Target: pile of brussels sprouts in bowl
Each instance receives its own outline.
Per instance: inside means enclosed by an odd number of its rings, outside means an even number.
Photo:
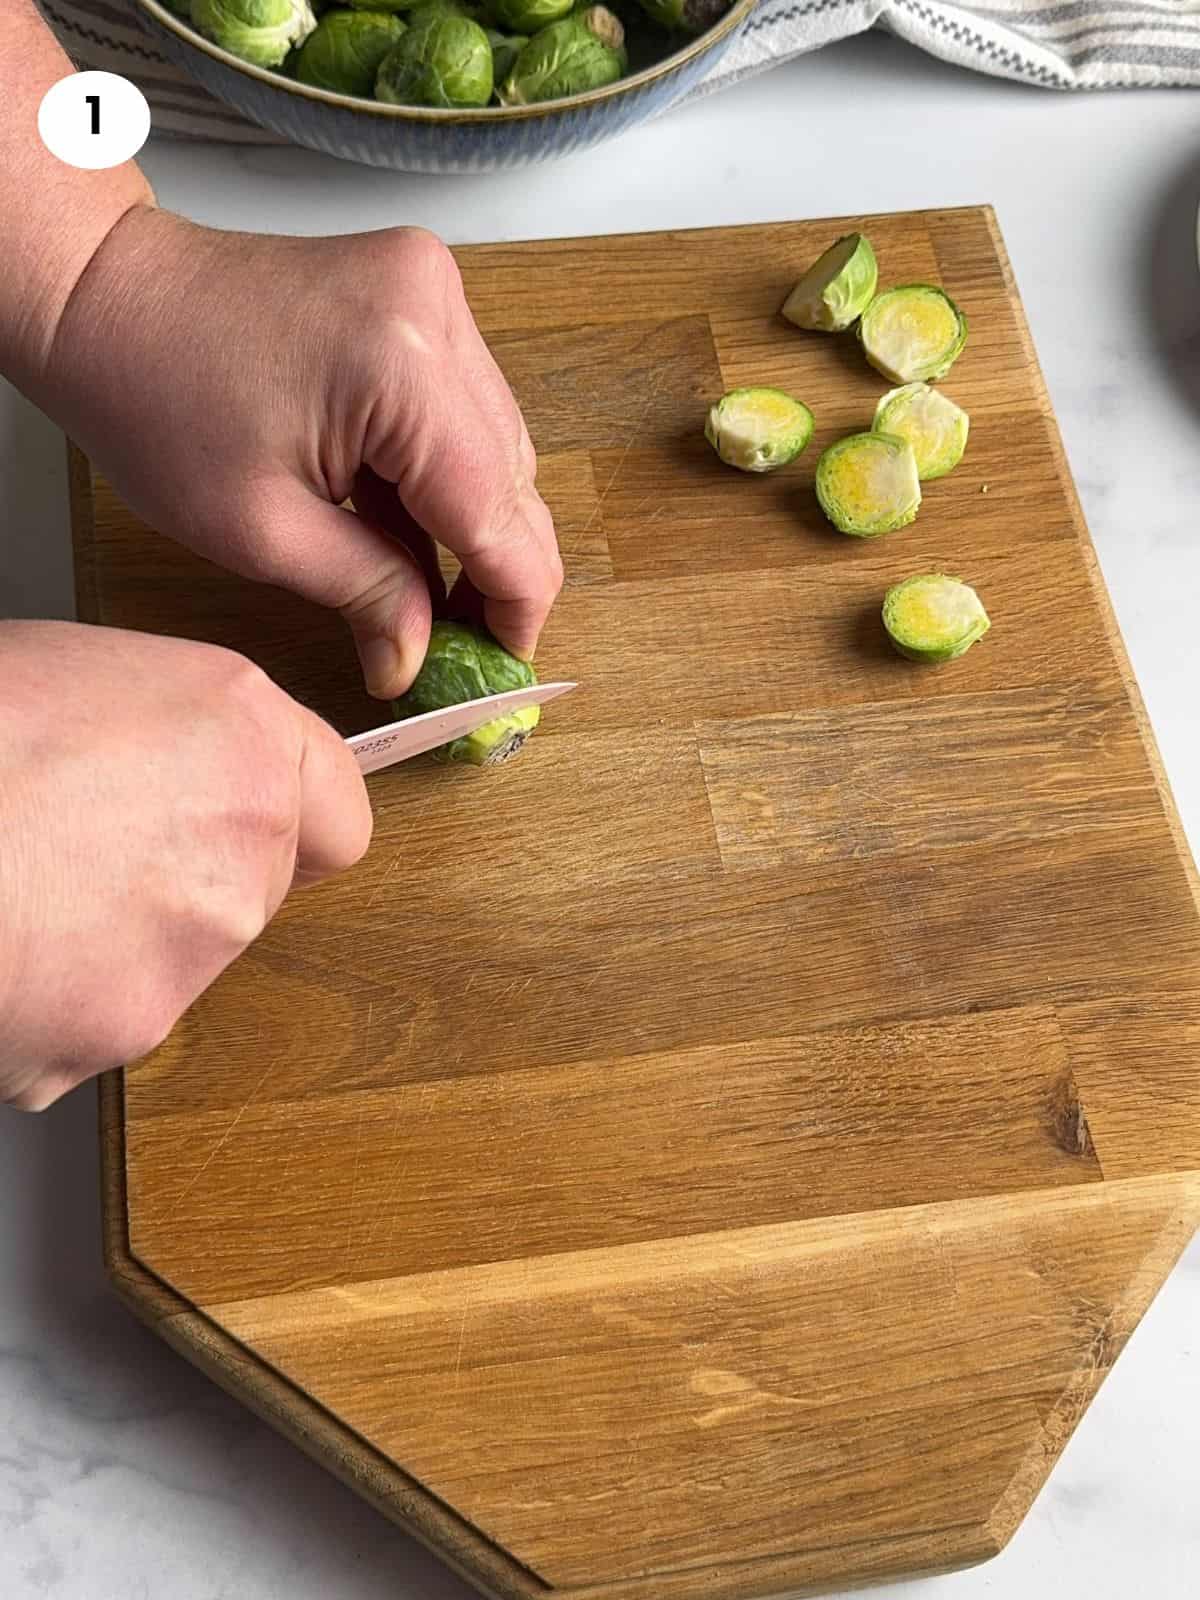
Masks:
[[[309,87],[384,104],[457,110],[522,106],[567,98],[615,83],[631,70],[631,51],[641,67],[672,53],[684,38],[704,32],[729,11],[732,0],[527,0],[353,0],[331,7],[326,0],[167,0],[172,9],[204,37],[250,65],[277,71]]]

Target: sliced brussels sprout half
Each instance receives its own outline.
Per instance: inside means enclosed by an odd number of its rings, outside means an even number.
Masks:
[[[397,16],[384,12],[335,10],[325,14],[301,47],[294,68],[296,79],[308,85],[352,96],[371,97],[380,63],[405,32],[406,24]]]
[[[510,71],[522,49],[529,41],[524,35],[508,35],[490,27],[486,32],[492,49],[493,61],[493,78],[496,85],[502,84]]]
[[[870,432],[848,436],[828,446],[817,462],[815,483],[818,500],[827,518],[843,533],[859,537],[874,537],[905,527],[915,519],[922,499],[915,456],[908,441],[888,434]]]
[[[873,426],[875,431],[888,433],[908,440],[916,456],[918,475],[922,481],[930,481],[946,475],[960,463],[966,447],[969,430],[969,415],[945,394],[923,382],[915,382],[890,391],[878,401]]]
[[[862,313],[875,295],[878,275],[875,253],[868,239],[859,232],[840,239],[822,254],[798,282],[782,306],[782,315],[801,329],[838,332],[848,329]]]
[[[407,692],[394,705],[397,720],[453,706],[489,695],[531,686],[538,681],[532,666],[511,655],[484,630],[468,624],[440,620],[432,625],[429,647],[419,673]],[[439,760],[481,766],[498,764],[516,754],[540,720],[540,706],[531,706],[494,720],[478,730],[437,748],[433,753]]]
[[[540,29],[569,15],[574,8],[575,0],[489,0],[488,11],[490,17],[498,27],[513,33],[532,35]]]
[[[899,384],[944,378],[964,347],[968,335],[965,315],[942,289],[918,283],[894,288],[878,294],[862,314],[858,334],[869,362],[886,377]]]
[[[307,0],[191,0],[191,20],[194,27],[214,43],[248,63],[266,68],[280,67],[294,45],[300,45],[316,27],[316,18]]]
[[[375,83],[376,98],[386,103],[448,108],[485,107],[493,92],[493,50],[485,31],[476,21],[446,8],[415,11],[407,31],[380,63]]]
[[[705,427],[705,436],[723,461],[744,471],[760,473],[772,471],[791,462],[804,450],[812,436],[814,421],[811,409],[783,391],[767,387],[747,387],[730,391],[710,408]]]
[[[925,663],[945,662],[960,656],[990,628],[990,620],[975,590],[957,578],[941,574],[923,574],[908,578],[889,589],[885,597],[882,613],[884,626],[896,650],[910,660]]]
[[[524,105],[576,95],[617,81],[626,71],[627,58],[623,43],[624,31],[619,19],[603,5],[594,5],[539,30],[522,49],[498,95],[504,105]]]
[[[729,10],[732,0],[638,0],[641,8],[652,21],[665,28],[682,31],[695,35],[703,32],[713,25]]]

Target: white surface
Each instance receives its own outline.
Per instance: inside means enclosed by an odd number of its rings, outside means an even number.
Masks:
[[[1093,533],[1194,849],[1200,845],[1200,631],[1195,614],[1200,593],[1200,298],[1194,233],[1200,182],[1200,94],[1168,92],[1065,99],[943,68],[889,39],[867,38],[808,59],[568,163],[504,177],[442,180],[376,173],[304,154],[149,148],[143,157],[163,202],[207,223],[297,232],[344,231],[401,222],[427,224],[455,241],[688,226],[991,201],[999,212]],[[463,1585],[135,1325],[105,1291],[98,1259],[93,1097],[85,1090],[38,1119],[0,1113],[0,1596],[96,1600],[469,1600]],[[998,1560],[965,1575],[873,1591],[888,1600],[1126,1600],[1136,1592],[1167,1600],[1195,1595],[1200,1556],[1200,1250],[1195,1244],[1148,1315],[1014,1543]],[[0,611],[28,615],[70,611],[61,444],[52,428],[9,394],[0,394]]]

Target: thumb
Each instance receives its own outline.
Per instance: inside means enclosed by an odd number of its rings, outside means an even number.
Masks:
[[[270,577],[306,598],[339,611],[353,632],[368,692],[379,699],[395,698],[406,690],[422,666],[428,647],[432,614],[430,590],[420,564],[411,552],[364,517],[315,497],[298,485],[290,485],[271,510],[285,536],[269,541],[282,551]]]

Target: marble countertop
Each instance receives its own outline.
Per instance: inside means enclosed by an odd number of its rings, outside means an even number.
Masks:
[[[1195,240],[1200,184],[1200,92],[1168,91],[1066,98],[958,72],[879,35],[839,46],[668,117],[571,162],[515,174],[443,180],[370,171],[299,152],[150,145],[143,158],[163,203],[213,225],[311,234],[419,222],[454,242],[676,227],[991,202],[1005,234],[1088,519],[1193,849],[1200,855],[1200,448],[1200,287]],[[108,1293],[100,1267],[94,1094],[85,1088],[41,1118],[0,1111],[0,1596],[16,1600],[468,1600],[471,1590],[141,1329]],[[967,1574],[874,1590],[889,1600],[1122,1600],[1135,1591],[1170,1600],[1194,1594],[1200,1551],[1200,1241],[1164,1287],[1013,1543],[997,1560]],[[52,427],[0,383],[0,615],[69,615],[71,587],[61,440]]]

